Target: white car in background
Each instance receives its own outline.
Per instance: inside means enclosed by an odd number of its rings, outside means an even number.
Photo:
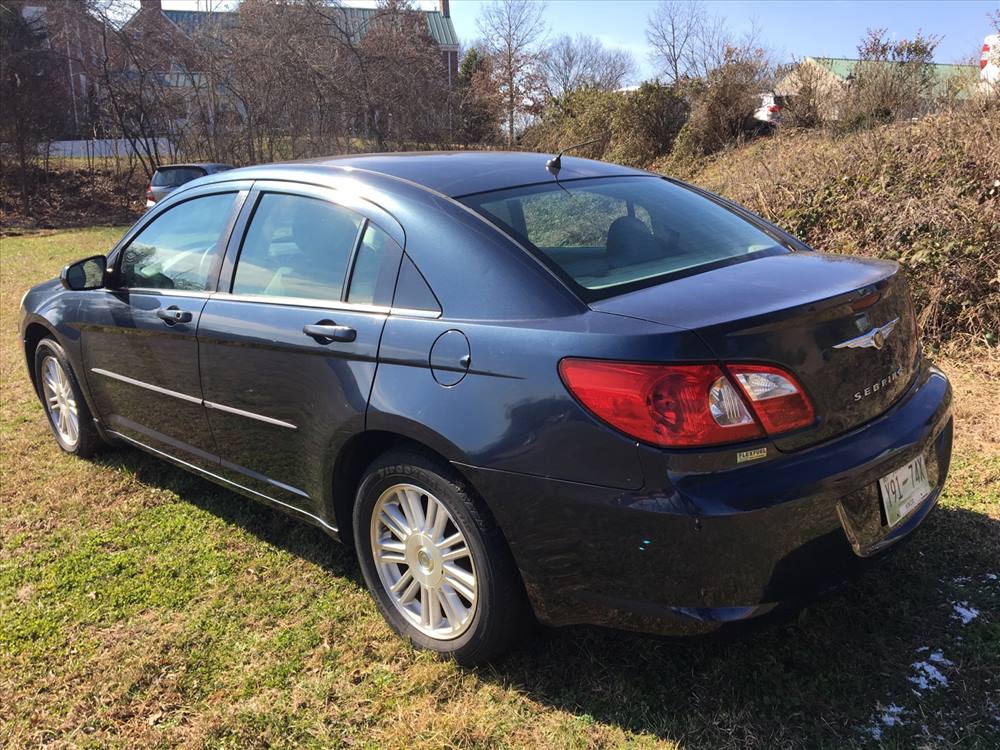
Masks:
[[[782,110],[786,104],[787,97],[775,94],[772,92],[760,94],[760,105],[754,113],[754,119],[762,122],[776,124],[780,122]]]
[[[984,89],[991,87],[1000,91],[1000,34],[994,34],[986,37],[983,43],[980,60],[980,80]]]

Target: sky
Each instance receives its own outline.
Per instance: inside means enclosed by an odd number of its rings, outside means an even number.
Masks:
[[[705,4],[711,12],[726,18],[736,37],[747,29],[755,19],[766,47],[774,52],[780,62],[809,56],[856,57],[856,47],[869,28],[886,28],[891,38],[909,38],[919,31],[943,37],[936,51],[935,61],[945,63],[964,62],[973,57],[978,58],[983,39],[991,31],[987,16],[991,11],[1000,10],[1000,0],[812,0],[808,2],[788,0],[711,0]],[[649,62],[645,31],[646,21],[656,5],[655,0],[547,0],[545,14],[550,35],[586,33],[597,37],[606,45],[630,50],[636,58],[642,79],[654,77],[657,72]],[[469,43],[479,36],[476,20],[482,7],[489,0],[451,0],[451,18],[463,43]],[[218,4],[221,0],[162,0],[165,8],[192,8]],[[424,9],[438,8],[438,0],[417,0]],[[345,0],[348,5],[374,5],[373,0]]]

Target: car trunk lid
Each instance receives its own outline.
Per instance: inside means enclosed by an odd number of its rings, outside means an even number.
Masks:
[[[916,326],[905,279],[897,263],[808,252],[798,252],[747,261],[593,303],[592,308],[694,330],[723,363],[748,362],[775,364],[790,371],[806,389],[818,416],[814,425],[775,438],[779,450],[793,451],[845,432],[882,414],[904,393],[916,370],[918,351]]]

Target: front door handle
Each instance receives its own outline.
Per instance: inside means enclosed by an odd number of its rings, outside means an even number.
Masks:
[[[328,320],[322,320],[314,324],[308,324],[302,327],[303,333],[313,338],[319,343],[324,345],[334,342],[352,342],[356,340],[357,334],[356,330],[348,326],[337,325],[334,321]]]
[[[192,313],[188,311],[179,309],[176,305],[172,305],[166,308],[161,308],[156,310],[156,316],[171,325],[177,323],[186,323],[192,321]]]

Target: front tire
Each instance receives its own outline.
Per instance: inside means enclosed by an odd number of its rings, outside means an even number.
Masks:
[[[93,420],[75,375],[62,347],[53,338],[43,338],[35,349],[34,366],[36,387],[51,430],[59,446],[66,452],[84,458],[90,457],[103,443],[93,424]]]
[[[378,607],[391,627],[414,645],[469,666],[485,663],[505,651],[527,621],[527,605],[520,576],[500,531],[482,505],[449,466],[414,452],[391,452],[370,465],[360,484],[353,516],[353,530],[361,569]]]

